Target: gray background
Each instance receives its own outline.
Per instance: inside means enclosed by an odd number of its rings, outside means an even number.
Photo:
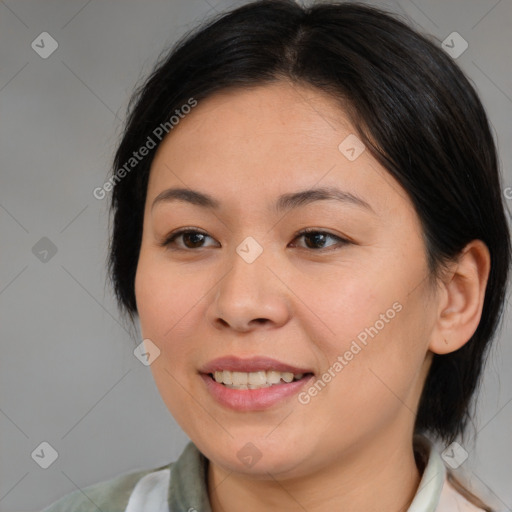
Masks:
[[[0,363],[0,511],[36,511],[69,492],[130,470],[157,467],[176,459],[188,439],[172,419],[158,393],[149,370],[134,357],[133,350],[140,341],[122,324],[110,289],[105,283],[108,227],[107,200],[95,200],[91,191],[104,183],[132,86],[150,70],[160,51],[207,16],[244,2],[204,0],[141,1],[57,0],[0,0],[0,153],[1,162],[0,215],[1,237],[0,304],[1,354]],[[404,15],[415,27],[442,40],[456,30],[470,45],[457,60],[480,92],[496,134],[504,173],[503,187],[512,186],[512,77],[510,60],[512,9],[511,0],[402,0],[372,3]],[[473,434],[478,432],[477,439],[464,445],[470,456],[459,470],[475,488],[502,510],[512,510],[512,348],[510,342],[510,311],[508,307],[502,333],[493,350],[486,372]],[[47,469],[42,469],[30,455],[45,440],[58,451],[58,459]],[[46,59],[41,58],[30,45],[45,30],[58,42],[58,49]],[[49,238],[58,251],[37,257],[32,248],[48,245]]]

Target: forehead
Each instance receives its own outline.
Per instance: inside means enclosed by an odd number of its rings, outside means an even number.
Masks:
[[[377,209],[385,209],[394,201],[409,201],[400,186],[366,149],[355,159],[346,158],[347,140],[353,146],[358,139],[348,117],[335,99],[317,89],[283,82],[244,89],[233,89],[220,92],[198,103],[191,113],[185,116],[160,145],[152,165],[147,196],[153,198],[171,185],[219,192],[212,195],[235,199],[261,199],[268,203],[267,197],[320,186],[336,186],[360,196],[369,196],[368,201]],[[358,153],[363,146],[355,148]]]
[[[241,153],[258,141],[260,150],[277,146],[283,147],[284,139],[288,139],[288,146],[296,146],[305,147],[323,145],[330,146],[338,140],[340,134],[355,132],[338,101],[319,90],[308,86],[301,86],[287,82],[277,82],[248,88],[233,88],[221,91],[199,102],[198,106],[180,122],[163,144],[190,146],[193,142],[190,138],[201,137],[202,148],[210,142],[210,147],[214,148],[216,143],[222,140],[223,148],[229,147],[235,153]]]

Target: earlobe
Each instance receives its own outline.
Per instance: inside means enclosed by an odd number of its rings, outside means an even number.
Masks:
[[[484,242],[480,240],[473,240],[463,249],[447,276],[442,285],[444,298],[439,308],[436,324],[429,347],[431,351],[437,354],[445,354],[458,350],[469,340],[476,330],[479,324],[483,307],[485,294],[490,268],[490,253]]]

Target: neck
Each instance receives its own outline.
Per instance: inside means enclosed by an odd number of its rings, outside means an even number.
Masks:
[[[245,512],[261,512],[261,510],[279,510],[283,512],[295,512],[302,509],[311,512],[331,510],[378,512],[389,510],[406,511],[413,499],[419,485],[421,474],[416,465],[411,438],[400,437],[400,442],[390,439],[388,434],[386,441],[380,437],[369,442],[365,441],[348,455],[339,457],[316,473],[296,478],[282,478],[278,475],[270,476],[268,480],[252,479],[247,476],[227,471],[210,463],[208,467],[208,486],[212,512],[238,512],[242,503]]]

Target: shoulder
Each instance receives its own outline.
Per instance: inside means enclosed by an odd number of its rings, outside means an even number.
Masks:
[[[98,509],[110,512],[124,512],[128,504],[131,495],[134,489],[140,481],[148,481],[152,475],[162,470],[170,469],[174,463],[154,469],[140,470],[121,474],[115,477],[72,492],[64,496],[40,512],[97,512]]]

